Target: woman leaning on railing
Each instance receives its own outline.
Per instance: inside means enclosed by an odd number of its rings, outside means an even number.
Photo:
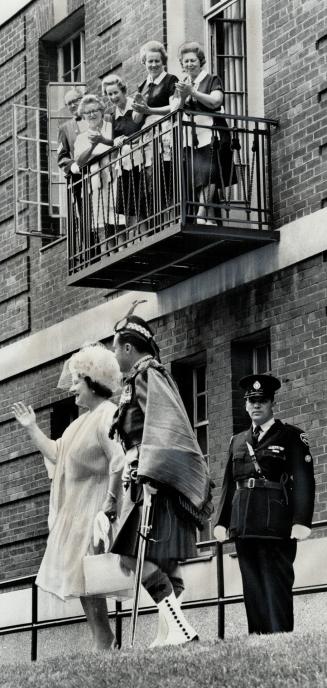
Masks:
[[[212,224],[215,220],[215,209],[213,205],[219,201],[219,194],[224,192],[224,188],[237,182],[236,174],[232,164],[231,138],[225,118],[220,114],[223,110],[224,94],[221,79],[216,75],[209,74],[204,68],[206,60],[205,55],[200,45],[195,42],[186,42],[179,48],[179,58],[185,77],[176,84],[175,94],[171,102],[171,108],[181,107],[202,113],[189,118],[190,124],[184,138],[186,153],[187,176],[189,181],[188,188],[188,199],[193,202],[193,209],[191,215],[198,224]],[[207,111],[213,111],[218,115],[209,116]],[[193,148],[193,155],[189,152]]]

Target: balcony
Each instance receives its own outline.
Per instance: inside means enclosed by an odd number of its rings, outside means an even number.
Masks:
[[[212,117],[212,112],[203,113],[175,111],[127,139],[121,148],[112,148],[106,155],[93,160],[83,168],[81,180],[68,184],[68,284],[101,288],[159,291],[241,254],[278,240],[280,234],[272,229],[271,129],[277,122],[260,118],[239,117],[228,115]],[[206,177],[199,180],[203,163]]]

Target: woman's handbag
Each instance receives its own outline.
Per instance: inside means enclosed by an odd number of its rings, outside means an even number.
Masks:
[[[120,555],[109,552],[98,554],[87,554],[83,559],[83,565],[85,584],[85,595],[103,595],[121,600],[132,598],[134,591],[134,574],[127,572],[121,568],[120,561]],[[110,544],[112,544],[116,531],[120,529],[117,520],[110,528],[109,538]]]
[[[107,597],[112,597],[118,599],[128,599],[133,597],[134,585],[134,574],[125,574],[120,565],[120,555],[108,552],[102,554],[86,555],[83,560],[84,575],[85,581],[85,591],[86,595],[104,595]]]

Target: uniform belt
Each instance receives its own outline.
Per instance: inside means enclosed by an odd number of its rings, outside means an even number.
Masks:
[[[283,490],[283,485],[279,482],[270,481],[266,479],[256,479],[253,477],[245,480],[236,481],[236,489],[247,488],[253,489],[253,488],[257,487],[269,489],[279,489]]]

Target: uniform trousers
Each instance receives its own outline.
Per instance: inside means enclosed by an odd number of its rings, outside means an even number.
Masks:
[[[297,543],[295,539],[276,540],[272,539],[248,538],[236,538],[235,543],[242,577],[244,598],[248,623],[249,633],[263,633],[286,632],[292,631],[294,626],[292,588],[294,581],[294,574],[293,565],[296,554]]]

